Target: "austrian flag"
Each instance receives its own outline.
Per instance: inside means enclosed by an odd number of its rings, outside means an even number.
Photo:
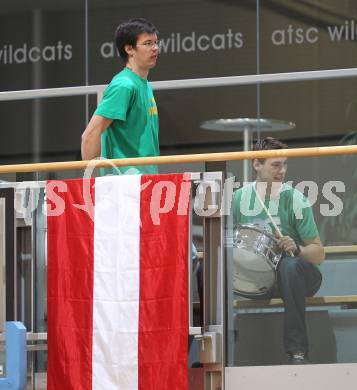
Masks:
[[[169,175],[129,175],[59,181],[48,181],[46,188],[48,216],[48,351],[47,390],[187,390],[188,336],[187,268],[190,185],[190,174],[173,174]]]

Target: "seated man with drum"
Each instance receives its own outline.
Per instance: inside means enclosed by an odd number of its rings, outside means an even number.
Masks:
[[[281,297],[284,302],[284,346],[290,364],[302,364],[308,362],[308,340],[305,319],[305,297],[314,295],[319,289],[322,278],[318,266],[324,259],[325,255],[309,202],[303,194],[284,182],[287,169],[287,157],[255,159],[251,162],[256,173],[256,181],[246,185],[234,192],[233,204],[233,216],[235,227],[235,248],[234,255],[235,273],[233,282],[236,293],[249,298],[264,298]],[[270,136],[256,143],[254,150],[286,149],[286,145]],[[264,265],[258,263],[260,258],[265,258]]]

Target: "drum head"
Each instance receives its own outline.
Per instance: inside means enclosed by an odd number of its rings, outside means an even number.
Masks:
[[[233,281],[233,288],[236,293],[242,296],[249,297],[258,297],[264,295],[271,290],[275,283],[276,276],[275,275],[275,271],[272,265],[262,256],[246,249],[242,248],[233,248],[233,266],[234,270]]]

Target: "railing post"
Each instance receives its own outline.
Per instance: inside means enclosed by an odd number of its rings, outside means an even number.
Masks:
[[[97,102],[98,106],[101,101],[103,97],[103,91],[98,91],[97,94]]]
[[[27,359],[26,342],[26,329],[21,322],[6,322],[6,377],[0,379],[0,390],[24,390],[26,386]]]

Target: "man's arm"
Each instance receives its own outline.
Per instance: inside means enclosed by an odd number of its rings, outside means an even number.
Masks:
[[[313,264],[318,264],[322,263],[325,259],[325,254],[323,246],[319,237],[318,236],[313,238],[307,239],[304,240],[304,246],[300,246],[301,253],[298,255],[307,261]]]
[[[100,156],[101,152],[101,135],[105,130],[111,124],[112,120],[99,115],[93,115],[85,130],[82,135],[81,149],[82,159],[85,160],[90,160]]]
[[[300,248],[300,252],[296,255],[313,264],[319,264],[323,262],[325,258],[325,253],[320,239],[318,236],[311,238],[303,240],[305,245],[300,245],[298,246],[292,238],[288,236],[283,236],[279,241],[279,247],[287,252],[297,253]]]

